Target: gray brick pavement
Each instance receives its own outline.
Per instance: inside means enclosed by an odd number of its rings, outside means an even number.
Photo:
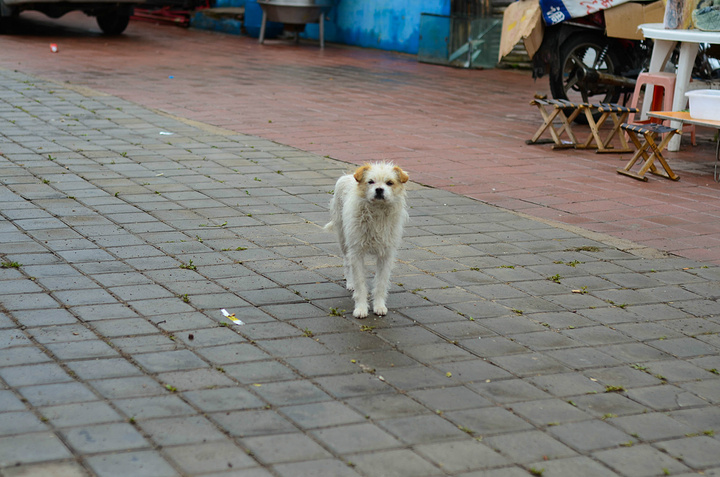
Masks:
[[[0,351],[0,475],[190,475],[295,476],[314,475],[511,477],[541,473],[545,476],[646,476],[720,473],[720,412],[717,407],[720,388],[720,269],[676,257],[622,250],[595,235],[591,238],[442,191],[413,184],[409,193],[411,220],[393,279],[388,316],[357,321],[348,314],[352,304],[341,277],[341,260],[333,236],[322,232],[331,188],[348,165],[254,137],[185,123],[110,96],[78,91],[15,72],[0,70]],[[241,327],[222,317],[223,307],[245,322]]]

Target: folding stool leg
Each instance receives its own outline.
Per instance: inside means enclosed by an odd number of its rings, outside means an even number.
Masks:
[[[603,144],[603,149],[598,149],[597,153],[610,152],[618,153],[627,152],[632,152],[632,148],[630,148],[624,135],[620,130],[622,124],[626,122],[630,112],[625,112],[620,117],[615,113],[609,113],[613,121],[613,127]],[[610,145],[612,140],[616,135],[618,136],[622,147],[619,149],[613,149]]]
[[[661,152],[667,145],[671,139],[675,134],[675,132],[669,132],[662,140],[660,145],[656,145],[651,135],[647,140],[648,143],[653,152],[652,156],[660,162],[666,173],[659,172],[654,166],[651,170],[651,173],[663,177],[676,181],[680,179],[672,170]]]
[[[553,141],[557,144],[561,143],[559,136],[554,127],[553,122],[555,119],[562,111],[556,108],[550,113],[539,103],[530,103],[537,105],[543,118],[544,122],[529,141],[526,141],[527,144],[533,144],[537,143],[541,135],[549,128]]]
[[[596,148],[601,149],[605,147],[599,133],[599,129],[607,119],[609,113],[603,113],[600,117],[597,122],[594,120],[591,107],[583,107],[590,129],[590,134],[586,141],[582,145],[578,145],[577,148],[584,149]]]
[[[646,142],[643,144],[641,143],[634,132],[628,130],[627,132],[629,137],[636,147],[638,149],[624,168],[618,168],[616,172],[643,181],[647,181],[648,179],[642,175],[631,171],[632,167],[636,164],[641,157],[645,160],[644,164],[647,164],[649,157],[646,150],[650,145]]]
[[[577,145],[578,141],[572,130],[571,125],[572,121],[576,118],[580,111],[580,108],[575,108],[570,115],[571,116],[566,116],[561,108],[558,115],[563,123],[557,132],[559,138],[564,131],[570,140],[570,144],[564,144],[561,140],[560,144],[555,144],[552,148],[561,148],[574,147]]]

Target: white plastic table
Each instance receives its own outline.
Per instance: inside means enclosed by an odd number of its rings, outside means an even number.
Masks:
[[[665,29],[662,23],[652,23],[639,25],[645,37],[653,39],[654,43],[649,69],[650,73],[658,72],[663,70],[676,44],[680,42],[680,52],[677,69],[672,111],[684,110],[687,100],[685,96],[700,43],[720,44],[720,32],[708,32],[699,30]],[[668,151],[678,151],[680,147],[680,135],[676,135],[671,140],[668,146]],[[682,123],[674,121],[670,124],[676,128],[680,128]]]

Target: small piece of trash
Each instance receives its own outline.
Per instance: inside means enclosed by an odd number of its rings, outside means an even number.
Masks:
[[[58,52],[58,45],[54,43],[52,43],[51,42],[50,47],[51,52],[56,53]]]
[[[234,313],[231,314],[224,309],[221,309],[222,314],[227,318],[237,325],[244,325],[244,322],[236,318]]]
[[[168,78],[170,79],[174,79],[174,76],[173,75],[169,75]]]
[[[378,376],[378,379],[383,382],[385,382],[385,378],[382,376]]]
[[[165,135],[167,136],[175,134],[171,132],[162,131],[158,133],[160,134],[158,135]]]

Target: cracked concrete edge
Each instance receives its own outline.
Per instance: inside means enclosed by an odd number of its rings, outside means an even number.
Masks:
[[[666,258],[673,255],[667,252],[603,233],[593,231],[577,226],[545,218],[538,217],[522,212],[494,206],[523,218],[546,224],[607,245],[639,257],[649,259]],[[176,115],[162,110],[139,105],[157,114],[209,133],[225,136],[243,135],[244,133],[227,129]],[[38,78],[74,91],[86,97],[107,97],[113,96],[86,86],[58,82],[50,79]],[[437,187],[413,181],[408,184],[408,190],[421,190],[425,188],[433,189]],[[329,157],[323,157],[327,160],[347,164],[351,167],[357,165],[346,161]],[[284,144],[278,143],[286,147],[296,148]],[[491,206],[487,202],[478,201]],[[445,191],[453,194],[451,191]],[[467,198],[477,200],[471,197]]]

